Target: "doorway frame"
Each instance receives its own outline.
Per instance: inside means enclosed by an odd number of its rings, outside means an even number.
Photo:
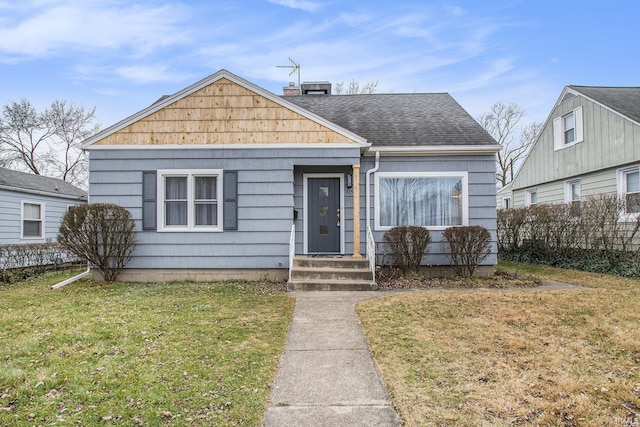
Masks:
[[[345,173],[303,173],[303,180],[303,252],[305,255],[309,254],[308,245],[309,234],[308,225],[309,225],[308,214],[309,210],[308,205],[309,198],[308,193],[308,178],[339,178],[340,196],[340,222],[341,222],[339,235],[340,239],[340,254],[343,255],[346,253],[345,248],[346,223],[345,210],[345,192],[344,187]]]

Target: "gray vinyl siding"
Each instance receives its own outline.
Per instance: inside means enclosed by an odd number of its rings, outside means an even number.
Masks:
[[[513,190],[519,190],[549,182],[574,178],[596,171],[600,171],[618,167],[638,161],[640,157],[640,125],[629,120],[582,96],[575,96],[559,104],[552,112],[542,131],[539,139],[524,162],[513,183]],[[554,142],[553,119],[564,115],[578,107],[582,107],[583,121],[583,141],[565,149],[554,151]]]
[[[380,166],[378,172],[468,172],[468,211],[469,225],[476,225],[484,227],[490,232],[492,239],[492,247],[491,254],[483,261],[482,265],[495,265],[497,261],[496,226],[495,155],[480,155],[478,156],[444,156],[422,157],[398,157],[392,156],[380,158]],[[431,231],[432,243],[428,247],[429,253],[422,262],[427,265],[449,265],[450,261],[446,253],[441,231]],[[384,231],[375,230],[374,219],[375,198],[374,187],[375,177],[372,177],[370,184],[371,203],[370,226],[379,249],[381,252]],[[362,176],[361,180],[364,185],[366,171],[374,167],[374,159],[370,157],[364,157],[361,166]],[[365,228],[365,199],[363,187],[361,205],[363,209],[362,213],[363,231]],[[362,234],[363,246],[365,241],[365,235],[364,230]]]
[[[324,165],[338,166],[345,172],[351,170],[351,165],[360,163],[359,147],[334,149],[298,148],[292,149],[201,149],[169,150],[165,149],[123,150],[94,150],[90,152],[90,172],[89,199],[91,203],[106,202],[119,204],[131,212],[136,224],[138,244],[128,268],[219,269],[288,268],[289,243],[294,207],[299,208],[299,218],[303,218],[302,203],[302,172]],[[228,230],[221,232],[161,232],[148,230],[142,231],[142,171],[151,171],[161,169],[217,169],[238,171],[238,230]],[[297,220],[296,253],[302,253],[302,221]]]
[[[82,203],[71,199],[63,199],[49,196],[4,190],[0,189],[0,244],[14,244],[37,243],[51,242],[56,241],[60,223],[69,206]],[[44,238],[21,238],[21,205],[23,201],[33,203],[39,203],[43,205],[44,209]]]
[[[617,172],[618,168],[612,168],[595,172],[576,177],[571,178],[571,180],[580,179],[581,195],[582,198],[604,193],[611,194],[615,194],[618,192],[617,185]],[[565,183],[570,180],[562,180],[541,184],[531,188],[536,188],[538,195],[538,203],[565,203]],[[525,206],[525,193],[530,188],[515,191],[513,198],[514,202],[513,207],[519,207]]]

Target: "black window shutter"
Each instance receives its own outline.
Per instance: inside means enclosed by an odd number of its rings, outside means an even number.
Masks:
[[[156,211],[157,213],[156,204],[156,186],[157,184],[155,171],[143,171],[143,180],[142,203],[142,230],[156,230],[157,226],[156,221]]]
[[[238,172],[227,170],[223,172],[223,230],[238,230],[238,205],[237,201],[238,197],[238,180],[237,178]]]

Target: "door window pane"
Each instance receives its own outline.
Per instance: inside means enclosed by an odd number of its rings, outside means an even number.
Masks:
[[[325,186],[321,186],[320,188],[319,186],[319,196],[322,197],[328,197],[329,195],[329,188]]]

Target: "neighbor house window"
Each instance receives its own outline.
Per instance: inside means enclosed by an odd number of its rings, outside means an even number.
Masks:
[[[578,107],[567,114],[556,118],[553,121],[554,139],[554,146],[556,151],[572,146],[583,141],[583,120],[582,107]]]
[[[157,172],[158,180],[158,218],[160,218],[159,229],[166,231],[221,231],[222,205],[220,198],[222,187],[222,176],[220,170],[195,170],[191,171],[175,170],[161,170]]]
[[[623,169],[618,171],[618,189],[619,195],[625,202],[625,213],[629,215],[630,219],[637,216],[640,212],[640,170],[637,165],[635,167]]]
[[[526,206],[536,205],[537,201],[537,191],[536,189],[532,189],[530,190],[526,190],[525,195],[525,202]]]
[[[44,238],[44,204],[35,202],[22,202],[22,238]]]
[[[575,142],[575,120],[574,113],[572,112],[562,117],[563,123],[563,130],[564,144],[570,144]]]
[[[455,173],[426,174],[418,173],[380,173],[376,175],[376,228],[381,229],[387,229],[397,226],[404,226],[408,225],[441,228],[459,225],[467,225],[467,173]]]
[[[580,212],[581,190],[581,185],[580,180],[573,180],[565,182],[565,202],[570,204],[570,213],[577,216]]]
[[[511,197],[506,197],[502,199],[502,208],[507,209],[512,208]]]

